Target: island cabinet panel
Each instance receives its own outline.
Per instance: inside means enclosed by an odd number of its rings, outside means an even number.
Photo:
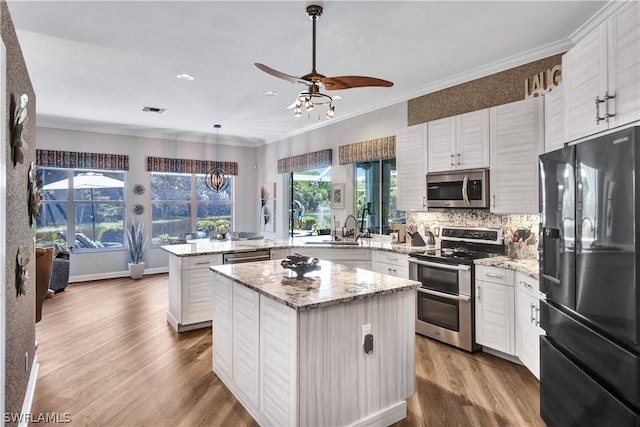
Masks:
[[[308,425],[391,424],[384,418],[375,418],[379,414],[397,405],[399,411],[406,410],[405,399],[413,394],[414,382],[415,289],[377,297],[354,301],[348,304],[338,304],[319,309],[300,312],[298,320],[299,336],[299,376],[300,396],[299,409],[300,425]],[[363,346],[362,326],[369,324],[374,341],[372,354],[365,354]]]
[[[271,425],[296,425],[298,412],[297,373],[297,312],[292,309],[261,294],[260,299],[260,334],[262,338],[260,342],[260,410]]]
[[[169,259],[169,309],[167,315],[168,322],[179,332],[210,325],[214,294],[212,286],[213,275],[208,266],[222,264],[222,256],[218,254],[196,256],[182,257],[171,255]]]
[[[239,389],[253,405],[258,405],[259,381],[259,319],[260,313],[259,294],[243,286],[235,285],[233,289],[233,321],[232,325],[233,335],[233,364],[232,369],[234,381]]]
[[[323,260],[331,261],[340,264],[356,268],[371,270],[371,257],[370,250],[361,248],[357,248],[344,249],[340,248],[301,248],[298,252],[304,255],[314,257]]]
[[[233,285],[230,279],[224,278],[220,276],[216,276],[216,282],[214,287],[214,292],[215,308],[213,312],[213,334],[215,338],[215,344],[213,347],[213,368],[217,375],[228,380],[232,380],[232,335],[232,323],[233,319],[232,314]]]

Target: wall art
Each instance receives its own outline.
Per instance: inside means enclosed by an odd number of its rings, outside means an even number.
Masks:
[[[260,231],[275,232],[275,220],[276,222],[275,213],[276,215],[275,208],[276,205],[275,200],[275,183],[263,183],[260,189],[260,197],[261,195],[259,216],[260,222]]]
[[[345,199],[344,201],[345,196],[344,192],[345,192],[345,183],[339,183],[335,184],[332,184],[331,197],[331,209],[345,209]]]
[[[132,190],[134,194],[139,195],[140,195],[144,194],[145,190],[145,189],[144,185],[140,184],[135,184]]]
[[[24,159],[23,149],[27,148],[26,142],[23,140],[22,135],[23,129],[26,124],[28,117],[27,105],[28,103],[28,95],[24,94],[20,96],[20,102],[18,106],[14,96],[12,93],[10,102],[11,120],[11,155],[14,167],[19,163],[22,164]]]
[[[144,212],[144,206],[141,204],[135,204],[132,209],[133,214],[138,215],[142,215]]]
[[[26,283],[29,277],[28,270],[28,265],[30,261],[29,252],[28,248],[23,247],[18,249],[16,256],[16,272],[15,270],[16,278],[15,282],[16,290],[16,296],[18,297],[26,294]]]
[[[29,170],[28,179],[28,202],[29,224],[32,228],[34,226],[41,207],[42,199],[41,188],[42,190],[42,180],[38,178],[35,163],[32,162]]]

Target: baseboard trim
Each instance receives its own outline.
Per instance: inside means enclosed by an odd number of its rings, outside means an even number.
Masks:
[[[407,403],[403,400],[393,405],[356,422],[350,426],[355,427],[362,427],[375,425],[378,426],[386,426],[391,425],[407,417]]]
[[[121,271],[95,274],[70,276],[68,283],[73,283],[89,281],[109,279],[115,278],[128,277],[129,273],[126,269],[125,271]],[[163,267],[151,268],[145,269],[144,275],[155,274],[168,273],[169,269],[167,265],[167,267]]]
[[[169,312],[167,312],[167,322],[179,333],[192,330],[210,327],[212,326],[212,321],[205,321],[192,324],[184,325],[179,323],[177,319]]]
[[[508,354],[495,349],[490,348],[483,346],[482,348],[482,352],[490,354],[494,356],[498,357],[516,364],[523,365],[523,364],[520,360],[520,359],[513,355]]]
[[[28,427],[29,422],[31,418],[31,412],[33,400],[35,393],[36,386],[39,369],[39,365],[37,355],[35,355],[33,359],[30,375],[25,395],[21,412],[20,422],[18,423],[18,427]]]

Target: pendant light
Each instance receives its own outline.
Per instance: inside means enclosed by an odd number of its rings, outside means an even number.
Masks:
[[[216,130],[216,162],[214,168],[209,171],[205,179],[205,184],[209,189],[218,193],[227,189],[229,185],[229,180],[226,176],[226,172],[221,166],[219,159],[219,129],[222,127],[218,123],[213,126]]]

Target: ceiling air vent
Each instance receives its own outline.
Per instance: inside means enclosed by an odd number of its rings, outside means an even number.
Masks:
[[[148,106],[144,106],[142,109],[142,111],[147,112],[159,114],[163,114],[166,110],[165,108],[154,107]]]

